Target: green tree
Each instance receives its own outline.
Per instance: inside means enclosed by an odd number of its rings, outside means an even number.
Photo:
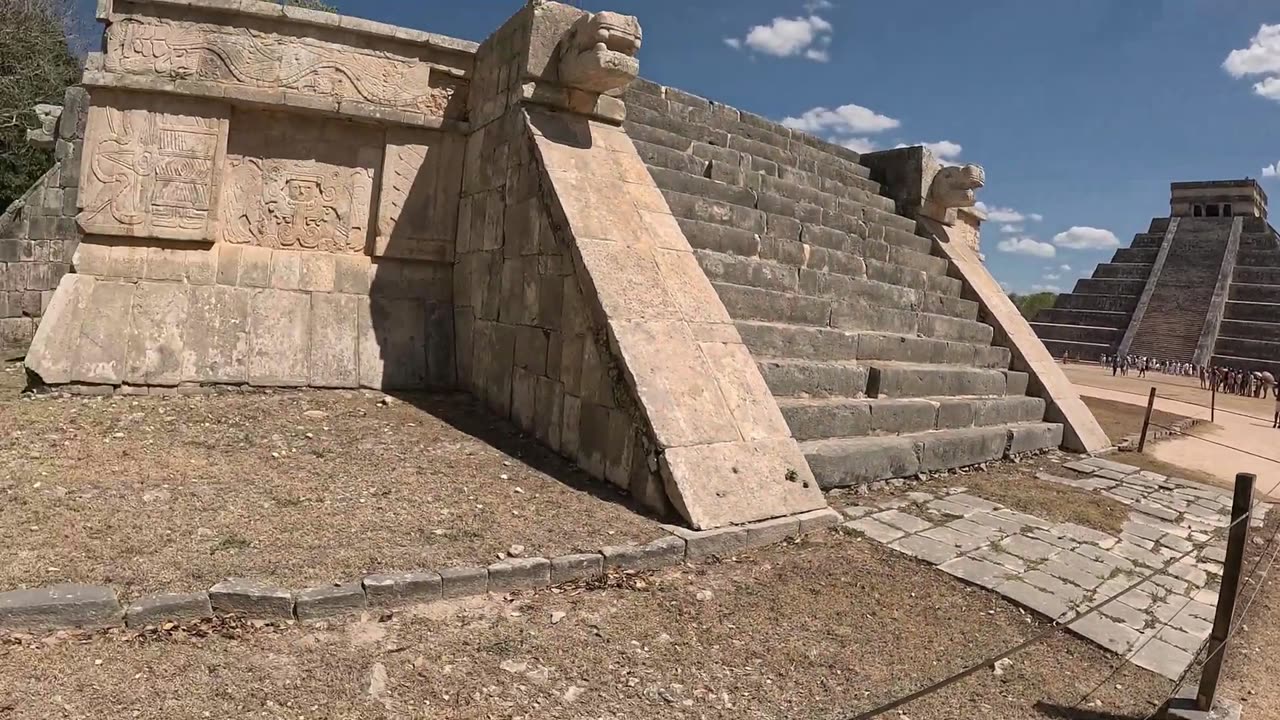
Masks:
[[[313,10],[337,13],[337,7],[321,0],[283,0],[283,4]]]
[[[53,164],[53,152],[34,148],[27,143],[26,131],[38,125],[32,106],[41,103],[61,104],[64,91],[70,85],[78,81],[81,69],[65,30],[69,15],[61,0],[0,0],[0,70],[0,214]]]
[[[1026,320],[1032,320],[1039,311],[1053,306],[1056,300],[1057,294],[1049,292],[1042,292],[1023,295],[1012,293],[1008,295],[1014,303]]]

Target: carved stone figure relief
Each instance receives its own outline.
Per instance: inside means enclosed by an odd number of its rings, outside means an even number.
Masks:
[[[364,253],[368,240],[374,182],[381,161],[383,137],[379,130],[342,121],[250,111],[236,113],[227,150],[225,189],[221,205],[219,241],[274,248],[345,253]]]
[[[375,255],[402,258],[446,261],[451,259],[456,227],[465,141],[461,136],[438,132],[391,128],[387,134],[386,156],[382,176]]]
[[[86,233],[181,240],[213,240],[212,215],[218,195],[217,172],[226,149],[227,113],[225,106],[186,99],[138,96],[126,92],[96,92],[88,120],[80,190],[83,209],[78,220]]]
[[[326,96],[421,113],[431,117],[460,117],[466,109],[466,82],[421,59],[373,49],[330,43],[310,37],[287,36],[248,27],[236,27],[145,17],[125,16],[108,26],[105,71],[165,76],[169,78],[207,81]]]

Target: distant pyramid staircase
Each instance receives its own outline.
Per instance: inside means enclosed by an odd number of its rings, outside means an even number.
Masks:
[[[1228,242],[1231,218],[1181,218],[1167,259],[1158,279],[1149,305],[1138,326],[1135,337],[1129,349],[1130,354],[1180,362],[1192,362],[1208,314]]]
[[[830,488],[984,462],[1018,452],[1058,446],[1063,426],[1044,422],[1045,400],[1026,396],[1028,375],[1009,370],[1010,351],[991,345],[993,329],[979,320],[978,303],[961,298],[962,282],[948,275],[948,260],[931,255],[932,240],[915,235],[916,221],[900,216],[856,154],[766,120],[674,90],[638,80],[628,92],[626,128],[751,351],[822,487]]]

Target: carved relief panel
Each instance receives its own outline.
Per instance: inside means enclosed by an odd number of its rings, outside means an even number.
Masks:
[[[421,58],[401,55],[390,48],[386,50],[276,33],[262,28],[230,26],[137,16],[123,16],[108,27],[104,69],[109,72],[164,76],[172,79],[195,80],[330,97],[424,114],[428,117],[460,117],[465,113],[467,81]]]
[[[280,249],[311,250],[339,253],[363,253],[368,245],[374,185],[382,158],[383,133],[377,129],[343,121],[266,112],[236,111],[228,143],[226,169],[219,222],[219,241]]]
[[[462,136],[430,131],[390,128],[387,133],[386,155],[381,184],[375,255],[411,259],[452,261],[460,193],[465,140]]]
[[[180,240],[211,241],[219,188],[217,175],[227,147],[228,109],[220,104],[182,98],[145,96],[123,92],[96,90],[88,116],[81,177],[79,222],[85,233]]]

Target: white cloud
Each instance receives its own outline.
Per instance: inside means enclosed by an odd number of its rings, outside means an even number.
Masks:
[[[1023,226],[1011,224],[1004,224],[1000,226],[999,231],[1006,234],[1017,234],[1023,232],[1024,230]]]
[[[1042,292],[1061,293],[1062,291],[1059,286],[1051,284],[1033,284],[1031,287],[1032,291],[1037,292]]]
[[[980,200],[976,204],[976,208],[987,215],[988,220],[995,222],[1010,224],[1023,223],[1028,220],[1032,220],[1037,221],[1042,220],[1042,216],[1036,213],[1026,214],[1010,208],[994,206],[990,206]]]
[[[1059,270],[1063,272],[1070,272],[1072,269],[1070,265],[1066,264],[1061,264],[1063,265],[1059,265]]]
[[[870,139],[859,137],[853,137],[835,141],[839,144],[860,154],[870,153],[876,150],[876,146]]]
[[[1228,55],[1222,66],[1232,77],[1239,78],[1249,75],[1264,75],[1263,79],[1253,85],[1254,93],[1266,98],[1280,101],[1280,24],[1274,25],[1263,24],[1256,35],[1252,38],[1248,47],[1234,50]]]
[[[899,127],[900,121],[856,104],[846,104],[833,109],[819,106],[808,110],[798,117],[786,117],[781,121],[784,126],[815,134],[824,133],[858,135],[877,133]]]
[[[1074,226],[1066,231],[1058,234],[1053,239],[1053,244],[1062,247],[1072,249],[1102,249],[1119,247],[1120,243],[1117,237],[1111,231],[1087,226]]]
[[[803,6],[806,12],[812,14],[819,10],[829,9],[835,6],[828,0],[808,0]]]
[[[1045,258],[1053,258],[1056,254],[1056,250],[1053,245],[1025,237],[1015,237],[1001,240],[997,245],[997,249],[1002,252]]]
[[[1261,173],[1262,177],[1275,177],[1280,171],[1280,162],[1262,167]]]
[[[1056,273],[1047,273],[1042,276],[1042,279],[1049,281],[1053,281],[1060,280],[1062,276]]]
[[[931,151],[937,159],[945,164],[955,162],[962,151],[962,145],[948,140],[943,140],[937,142],[913,143],[916,145],[921,145]],[[903,148],[912,146],[913,144],[899,143],[894,148]]]
[[[806,17],[787,18],[775,17],[769,24],[753,26],[741,40],[734,38],[726,39],[726,43],[735,48],[746,47],[760,53],[777,57],[792,57],[801,56],[824,63],[828,58],[827,49],[832,37],[833,25],[819,16],[812,13]]]

